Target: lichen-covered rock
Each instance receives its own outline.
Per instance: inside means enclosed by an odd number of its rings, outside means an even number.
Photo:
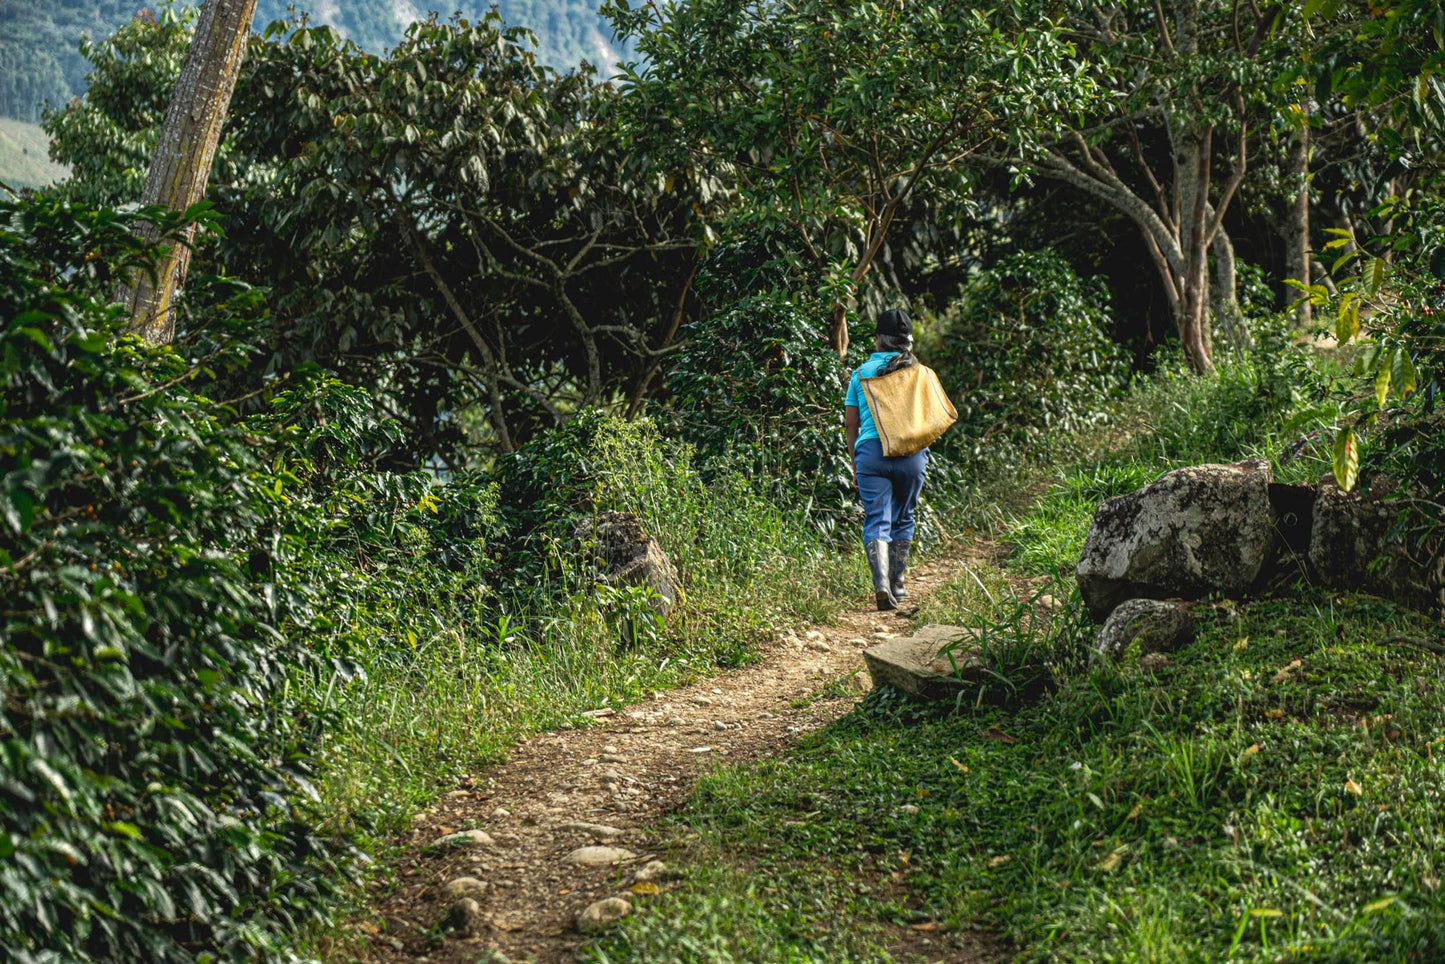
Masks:
[[[655,607],[665,616],[678,601],[681,594],[681,584],[676,571],[663,549],[646,531],[640,519],[632,513],[608,511],[583,520],[574,531],[574,538],[581,549],[595,553],[599,571],[599,579],[613,585],[644,586],[655,592]]]
[[[1147,599],[1130,599],[1117,606],[1096,635],[1094,650],[1097,656],[1114,659],[1137,642],[1140,654],[1168,653],[1176,650],[1192,638],[1196,623],[1196,618],[1190,605],[1178,602]]]
[[[1359,591],[1381,596],[1415,608],[1428,610],[1440,606],[1441,574],[1438,566],[1432,570],[1413,558],[1407,546],[1389,532],[1398,518],[1398,505],[1388,498],[1389,486],[1376,484],[1368,494],[1342,491],[1330,476],[1318,485],[1311,522],[1308,557],[1311,568],[1321,583],[1333,589]]]
[[[1199,465],[1171,471],[1141,490],[1104,501],[1097,509],[1076,572],[1082,597],[1094,619],[1103,621],[1122,600],[1138,598],[1198,598],[1215,590],[1232,596],[1243,592],[1257,581],[1274,554],[1276,535],[1268,488],[1271,480],[1268,463],[1259,458],[1231,465]]]

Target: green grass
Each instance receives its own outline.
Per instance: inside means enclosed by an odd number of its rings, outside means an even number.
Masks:
[[[637,702],[651,690],[672,687],[755,659],[759,643],[786,627],[832,618],[844,598],[864,585],[856,559],[841,566],[799,508],[776,505],[740,476],[725,473],[707,482],[693,469],[689,450],[664,443],[647,425],[617,422],[601,433],[589,458],[597,467],[599,507],[635,511],[669,554],[686,592],[665,621],[656,615],[648,589],[597,584],[589,564],[563,542],[553,546],[556,566],[524,595],[497,596],[478,580],[458,591],[456,574],[427,569],[427,546],[394,548],[411,552],[414,600],[407,611],[372,616],[376,626],[360,628],[369,641],[353,645],[365,673],[352,675],[339,668],[311,683],[319,709],[333,713],[322,747],[321,797],[330,824],[362,833],[375,846],[462,777],[500,759],[517,739],[542,730],[592,725],[583,712]]]
[[[1008,569],[967,568],[929,597],[917,619],[973,626],[983,642],[986,671],[976,689],[949,706],[921,707],[888,690],[873,693],[837,725],[807,737],[792,753],[751,766],[721,769],[703,781],[679,821],[680,836],[697,835],[677,856],[697,869],[682,889],[645,908],[591,951],[599,962],[701,960],[718,936],[766,935],[755,960],[886,960],[887,924],[940,922],[947,937],[982,925],[1008,938],[1024,961],[1427,961],[1445,958],[1445,810],[1445,671],[1438,624],[1375,599],[1329,596],[1301,586],[1298,597],[1204,607],[1197,638],[1153,674],[1138,669],[1134,653],[1112,666],[1088,660],[1094,628],[1071,589],[1071,569],[1098,500],[1136,488],[1176,465],[1277,455],[1292,438],[1329,419],[1310,407],[1307,379],[1229,368],[1217,382],[1163,377],[1136,390],[1108,437],[1064,440],[1072,455],[1059,469],[1014,468],[975,485],[1014,493],[998,517],[1011,519]],[[1286,479],[1315,479],[1325,468],[1318,454],[1275,468]],[[1069,602],[1055,611],[1037,605],[1042,591]],[[1023,480],[1032,485],[1032,506],[1016,494]]]
[[[10,118],[0,118],[0,180],[14,188],[37,188],[47,186],[67,176],[68,169],[49,160],[49,137],[39,126]]]
[[[852,924],[835,920],[838,910],[872,921],[921,916],[963,928],[982,922],[1017,942],[1025,960],[1433,960],[1445,952],[1445,905],[1438,890],[1445,867],[1445,763],[1434,758],[1445,750],[1445,666],[1436,655],[1386,642],[1399,636],[1426,638],[1435,630],[1424,620],[1371,599],[1258,602],[1215,613],[1196,641],[1153,677],[1131,667],[1091,668],[1080,656],[1087,639],[1065,613],[1039,662],[1052,663],[1055,688],[1045,698],[1000,706],[921,709],[886,691],[871,695],[853,714],[786,757],[718,773],[703,782],[683,819],[717,854],[732,853],[733,878],[714,867],[679,900],[666,902],[598,953],[601,960],[653,960],[654,936],[703,928],[696,915],[749,887],[770,886],[798,861],[859,885],[901,869],[918,908],[908,914],[875,901],[825,901],[806,916],[806,926],[837,938]],[[795,928],[754,920],[748,927],[794,934],[801,960],[854,960],[814,956]]]

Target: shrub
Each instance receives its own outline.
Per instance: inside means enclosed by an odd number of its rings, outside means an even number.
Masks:
[[[842,432],[842,401],[850,370],[821,338],[822,316],[783,294],[772,292],[742,297],[710,317],[687,326],[683,332],[688,348],[673,361],[666,382],[672,397],[672,424],[679,436],[695,446],[704,463],[716,461],[741,466],[787,490],[813,497],[816,509],[838,505],[838,494],[852,487]]]
[[[293,616],[254,549],[266,546],[284,508],[283,484],[255,456],[265,442],[228,423],[224,409],[178,385],[194,372],[175,353],[138,344],[122,333],[106,298],[126,272],[151,262],[154,251],[135,240],[129,228],[136,218],[48,202],[0,202],[0,410],[0,923],[0,944],[17,960],[286,960],[286,935],[326,914],[349,848],[314,831],[312,767],[306,747],[324,721],[303,711],[283,684],[312,660],[275,629]]]
[[[1109,400],[1127,383],[1126,355],[1110,338],[1113,322],[1106,308],[1107,294],[1100,281],[1081,278],[1052,251],[1013,254],[972,278],[943,313],[927,321],[919,341],[919,355],[937,370],[960,414],[959,424],[943,438],[940,449],[974,457],[1001,443],[1021,443],[1041,435],[1067,433],[1103,420]]]

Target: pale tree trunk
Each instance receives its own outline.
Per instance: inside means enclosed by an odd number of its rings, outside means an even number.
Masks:
[[[1223,228],[1223,219],[1247,169],[1247,129],[1242,91],[1235,89],[1226,92],[1233,98],[1233,114],[1238,124],[1233,171],[1211,200],[1214,125],[1175,115],[1162,102],[1158,105],[1170,146],[1170,172],[1154,172],[1131,120],[1118,128],[1117,146],[1126,135],[1133,154],[1129,160],[1147,182],[1147,190],[1139,191],[1122,179],[1102,146],[1089,144],[1080,131],[1070,131],[1056,144],[1032,160],[1039,172],[1078,187],[1126,216],[1139,228],[1167,298],[1188,364],[1197,374],[1213,373],[1213,322],[1217,321],[1229,345],[1237,350],[1248,346],[1250,339],[1237,303],[1233,246]],[[1159,48],[1165,71],[1175,59],[1194,57],[1199,51],[1200,0],[1176,0],[1172,36],[1159,4]],[[1266,24],[1273,14],[1266,10],[1260,14],[1260,25]],[[1208,264],[1211,252],[1216,262],[1212,280]]]
[[[1253,341],[1238,302],[1237,291],[1236,261],[1232,241],[1226,231],[1221,227],[1214,239],[1210,249],[1214,259],[1210,299],[1212,315],[1229,348],[1237,354],[1242,354],[1253,347]]]
[[[1305,125],[1291,143],[1287,159],[1287,172],[1292,180],[1298,180],[1301,185],[1286,213],[1281,232],[1285,247],[1285,277],[1306,285],[1311,283],[1309,198],[1309,127]],[[1285,292],[1287,302],[1298,302],[1295,310],[1297,323],[1304,328],[1312,322],[1311,302],[1296,288],[1288,287]]]
[[[203,199],[228,110],[229,102],[251,32],[257,0],[206,0],[171,100],[144,189],[141,203],[181,212]],[[178,243],[160,259],[153,274],[139,273],[126,295],[131,309],[131,330],[154,344],[170,343],[174,334],[174,297],[186,274],[190,256],[188,244]],[[189,228],[183,240],[189,242],[194,230]]]

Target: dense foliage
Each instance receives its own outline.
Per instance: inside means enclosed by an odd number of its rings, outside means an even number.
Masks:
[[[1111,337],[1114,321],[1107,307],[1107,293],[1098,282],[1082,279],[1054,254],[1046,251],[1011,255],[970,279],[945,312],[930,322],[918,350],[951,389],[961,422],[944,441],[945,447],[975,455],[1002,443],[1018,443],[1042,432],[1074,432],[1101,420],[1127,379],[1127,366],[1119,346]]]
[[[685,165],[669,166],[634,150],[603,85],[588,71],[560,75],[536,64],[521,34],[490,15],[476,22],[419,22],[385,58],[369,55],[328,28],[306,28],[253,41],[231,105],[239,123],[216,160],[216,201],[227,213],[224,236],[210,241],[197,259],[265,289],[274,311],[258,338],[267,350],[228,389],[235,396],[253,392],[274,373],[316,362],[379,397],[408,428],[412,465],[433,460],[454,469],[478,460],[475,452],[509,451],[578,410],[625,398],[637,403],[670,350],[683,315],[697,309],[689,290],[715,183]],[[99,47],[92,96],[49,119],[59,155],[78,165],[66,194],[117,204],[137,199],[145,154],[170,92],[185,33],[172,19],[152,24],[135,24]]]
[[[135,219],[47,202],[22,205],[0,203],[0,355],[4,379],[0,405],[0,635],[0,684],[4,697],[0,751],[1,940],[17,959],[193,961],[198,950],[235,962],[286,957],[284,936],[305,921],[324,918],[346,847],[319,835],[312,820],[314,760],[306,749],[322,720],[287,695],[286,679],[313,666],[306,651],[278,631],[289,622],[311,621],[275,584],[267,558],[285,509],[284,478],[257,461],[258,438],[228,420],[220,407],[175,385],[189,373],[181,358],[122,338],[106,297],[120,273],[145,265],[153,254],[130,233]],[[255,308],[244,296],[233,307]]]

